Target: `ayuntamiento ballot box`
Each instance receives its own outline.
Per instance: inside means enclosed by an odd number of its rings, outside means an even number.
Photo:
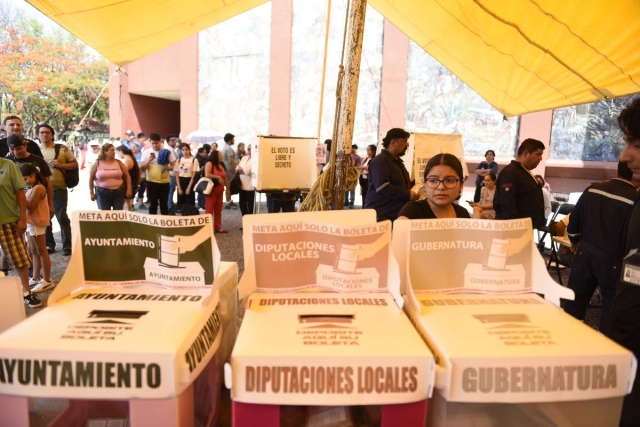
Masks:
[[[128,418],[130,427],[147,425],[178,426],[193,426],[196,414],[203,417],[208,426],[215,425],[220,398],[221,368],[235,342],[238,271],[236,263],[220,262],[210,216],[177,218],[145,215],[129,212],[75,212],[74,252],[65,275],[48,300],[48,307],[2,333],[0,341],[0,426],[25,427],[29,425],[28,397],[69,399],[69,407],[50,425],[57,427],[83,426],[92,418]],[[169,237],[175,246],[168,247],[181,262],[171,265],[161,261],[163,269],[170,269],[160,281],[149,282],[148,260],[162,260],[156,242]],[[199,283],[186,280],[194,270],[198,272]]]

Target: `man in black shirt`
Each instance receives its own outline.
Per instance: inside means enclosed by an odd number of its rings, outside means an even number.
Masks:
[[[623,262],[621,275],[617,285],[616,293],[611,310],[610,318],[609,337],[633,352],[636,358],[640,358],[640,263],[638,253],[632,251],[640,251],[640,203],[637,198],[629,221],[625,249],[627,256]],[[636,98],[629,106],[622,111],[618,119],[618,123],[623,135],[625,146],[618,159],[628,165],[632,172],[633,180],[640,181],[640,98]],[[625,397],[620,427],[640,426],[640,375],[636,375],[634,385],[631,393]]]
[[[535,178],[530,172],[537,167],[541,160],[545,147],[541,141],[530,138],[523,141],[518,150],[516,159],[506,166],[498,176],[494,199],[494,208],[496,212],[496,219],[508,219],[531,218],[533,228],[539,228],[544,225],[544,200],[542,190]]]
[[[571,213],[567,231],[572,244],[572,250],[576,255],[571,267],[568,285],[575,293],[575,299],[564,301],[564,311],[580,320],[584,320],[588,305],[594,291],[599,285],[602,297],[602,310],[599,329],[603,333],[607,330],[609,315],[624,253],[628,219],[631,214],[635,200],[638,195],[637,188],[640,182],[632,181],[632,172],[624,162],[618,162],[618,177],[608,181],[594,183],[585,190]]]
[[[409,200],[418,200],[418,194],[411,190],[410,177],[400,157],[407,153],[409,133],[399,128],[391,128],[383,140],[383,150],[369,162],[367,195],[364,208],[377,210],[377,221],[392,220],[397,219],[399,211]]]
[[[8,137],[8,145],[11,152],[6,158],[14,162],[19,167],[24,164],[30,164],[36,168],[43,176],[47,182],[47,193],[50,217],[53,217],[55,212],[53,202],[53,188],[51,180],[51,171],[46,161],[41,157],[32,154],[26,151],[25,140],[21,135],[13,134]]]
[[[0,157],[3,158],[9,154],[8,137],[14,134],[22,136],[23,127],[21,119],[16,116],[7,116],[4,120],[4,127],[7,133],[7,137],[0,139]],[[37,156],[42,157],[42,153],[38,145],[34,141],[24,138],[26,146],[26,151]]]

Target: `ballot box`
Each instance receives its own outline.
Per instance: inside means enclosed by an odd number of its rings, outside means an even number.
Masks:
[[[573,292],[562,287],[550,278],[539,253],[533,244],[530,220],[496,221],[462,219],[399,221],[394,226],[394,249],[404,264],[406,312],[437,359],[436,382],[428,416],[428,427],[460,427],[464,426],[497,427],[507,426],[530,427],[538,426],[561,427],[613,427],[619,424],[623,398],[631,390],[636,370],[636,361],[633,354],[583,323],[564,313],[559,306],[560,298],[573,299]]]
[[[135,221],[147,222],[149,227],[126,229],[132,223],[125,218],[109,220],[104,217],[86,220],[102,224],[88,224],[75,213],[74,228],[79,230],[67,273],[49,298],[48,307],[0,334],[0,411],[3,415],[0,425],[29,426],[28,398],[68,399],[69,405],[50,425],[63,427],[86,426],[89,421],[102,418],[127,419],[130,426],[192,426],[197,416],[208,426],[216,425],[222,384],[222,366],[235,342],[238,270],[236,263],[220,262],[209,218],[199,225],[160,223],[161,218],[135,217]],[[198,263],[200,276],[190,276],[190,269],[179,266],[161,279],[174,283],[146,283],[148,259],[157,256],[157,247],[142,242],[145,236],[177,235],[186,245],[170,249],[191,263]],[[139,248],[128,255],[130,262],[123,266],[111,264],[112,269],[119,268],[117,275],[96,275],[92,265],[105,262],[105,258],[91,256],[98,241],[115,257],[119,251],[132,252],[131,245],[144,246],[146,252]],[[94,237],[102,228],[109,232],[118,229],[129,237]],[[208,277],[209,286],[181,281],[182,277]],[[189,242],[189,236],[194,236],[197,241]]]
[[[327,409],[314,410],[308,418],[314,422],[335,412],[333,408],[366,405],[380,405],[382,426],[424,426],[427,411],[426,402],[431,394],[435,362],[431,353],[402,310],[403,301],[399,293],[398,270],[390,249],[390,222],[376,224],[374,211],[340,212],[305,213],[274,215],[254,215],[243,220],[246,269],[240,285],[240,293],[248,298],[245,314],[233,352],[225,381],[231,389],[234,427],[257,426],[279,426],[282,405],[303,405]],[[348,413],[339,425],[348,425]]]

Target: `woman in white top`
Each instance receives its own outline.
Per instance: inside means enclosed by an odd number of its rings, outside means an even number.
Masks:
[[[377,149],[376,145],[371,144],[367,146],[367,158],[363,161],[361,165],[356,167],[360,172],[359,183],[361,188],[362,202],[362,207],[365,208],[365,203],[368,186],[368,168],[369,164],[373,158],[376,154]]]
[[[251,145],[247,145],[246,150],[246,155],[244,155],[236,169],[236,171],[240,173],[241,189],[239,195],[239,203],[242,216],[249,214],[253,214],[254,204],[254,199],[255,195],[251,177]]]
[[[495,219],[496,214],[493,207],[493,203],[496,187],[496,175],[491,172],[484,177],[484,185],[481,189],[479,202],[468,202],[473,208],[473,218],[478,219]]]
[[[195,184],[195,178],[200,169],[199,163],[195,157],[191,155],[191,146],[187,143],[182,143],[180,149],[182,153],[182,157],[175,163],[174,172],[178,178],[176,181],[176,185],[178,193],[177,204],[185,204],[191,206],[195,206],[195,192],[193,188]]]

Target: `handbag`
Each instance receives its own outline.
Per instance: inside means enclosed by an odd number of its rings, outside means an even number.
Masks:
[[[210,195],[213,189],[214,185],[213,181],[209,178],[205,177],[201,177],[195,186],[195,191],[199,193],[201,193],[205,195]]]
[[[230,185],[230,191],[231,195],[239,194],[241,190],[241,183],[240,172],[236,172],[235,176],[234,177],[231,181],[229,187]]]

